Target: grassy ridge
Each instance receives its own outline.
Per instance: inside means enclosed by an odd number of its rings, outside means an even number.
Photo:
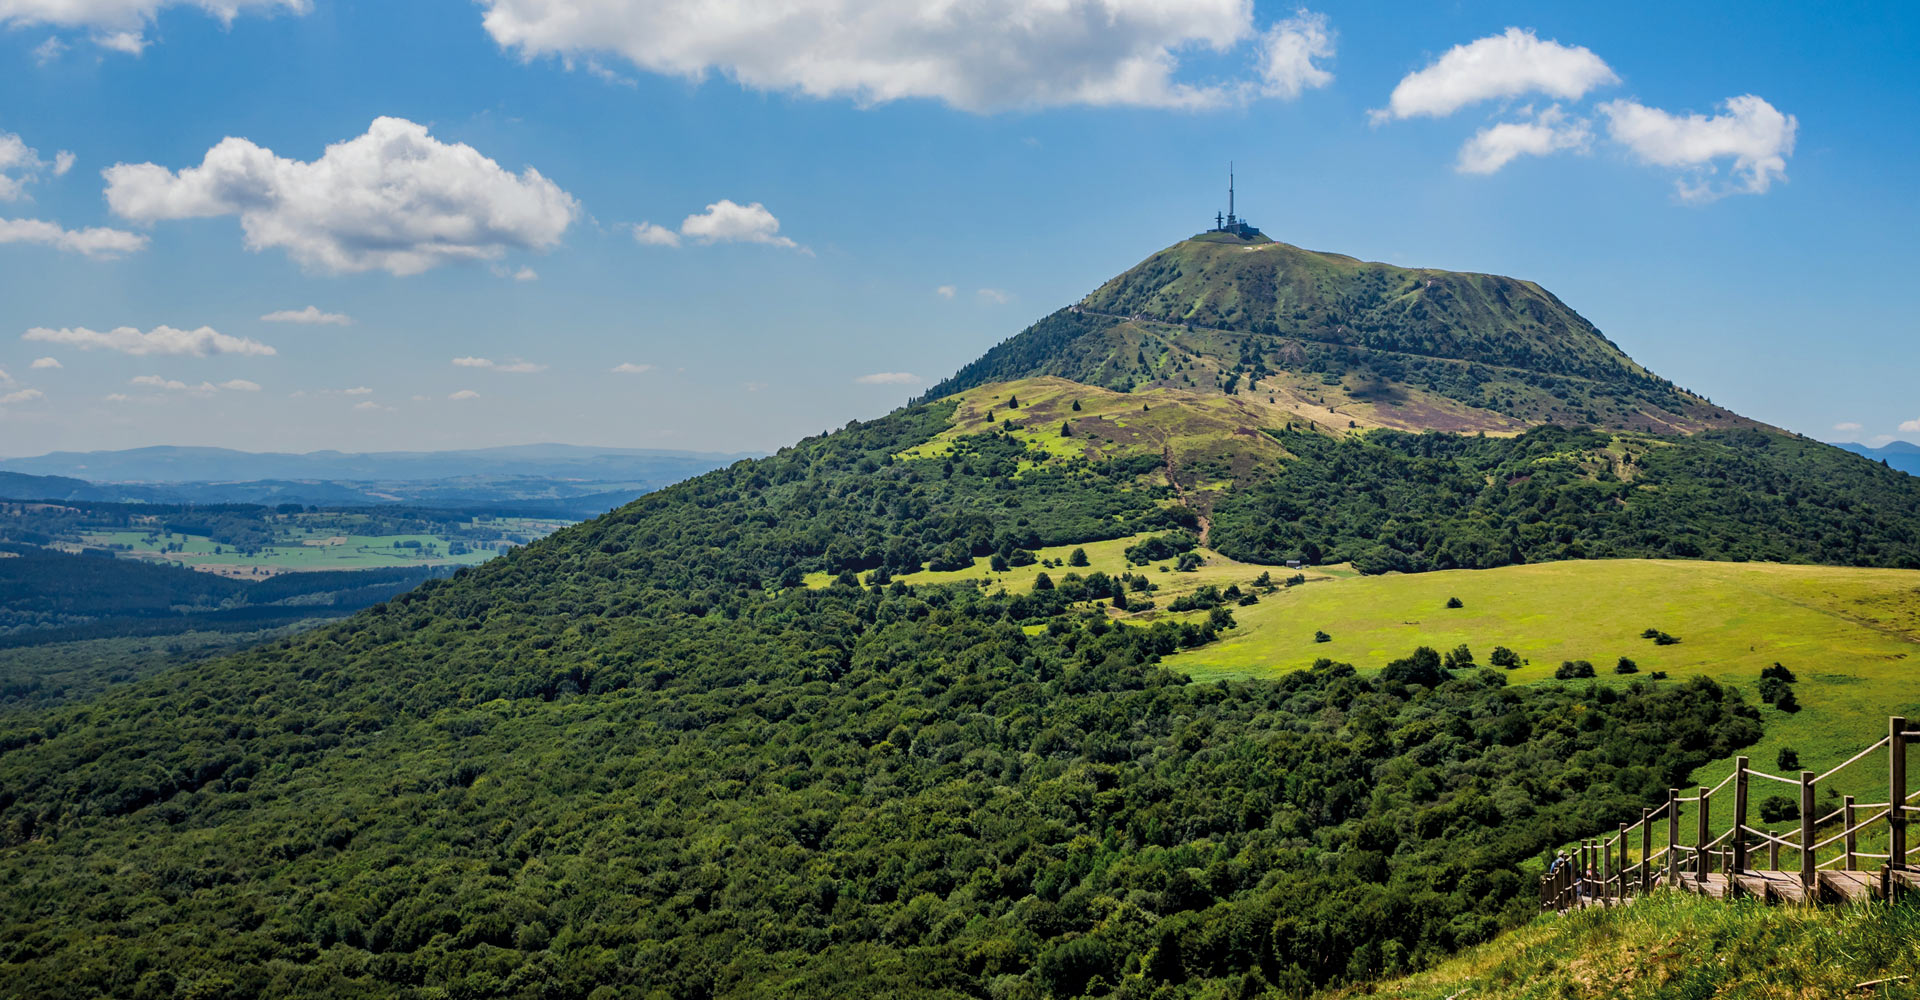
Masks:
[[[1336,999],[1365,995],[1408,1000],[1531,1000],[1535,998],[1739,998],[1920,997],[1920,910],[1911,904],[1859,906],[1840,909],[1770,908],[1748,901],[1720,902],[1678,893],[1659,893],[1626,907],[1549,916],[1464,953],[1430,971],[1396,981],[1337,991]],[[1856,984],[1905,976],[1909,979],[1857,990]]]

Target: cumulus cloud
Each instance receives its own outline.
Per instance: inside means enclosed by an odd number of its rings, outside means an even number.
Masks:
[[[0,219],[0,243],[27,243],[43,245],[97,259],[110,259],[144,249],[148,242],[147,236],[126,231],[103,227],[91,227],[79,230],[68,230],[55,223],[36,219]]]
[[[1765,193],[1774,180],[1785,180],[1786,159],[1794,150],[1798,119],[1780,111],[1759,96],[1747,94],[1722,101],[1723,113],[1710,117],[1697,114],[1677,115],[1630,100],[1616,100],[1599,105],[1600,112],[1608,118],[1608,134],[1644,163],[1687,170],[1690,174],[1675,181],[1680,198],[1696,201],[1709,200],[1731,193]],[[1731,159],[1732,184],[1715,184],[1712,179],[1721,160]]]
[[[57,37],[50,36],[38,46],[33,49],[33,55],[37,66],[45,66],[55,61],[67,51],[68,46]]]
[[[1557,105],[1547,109],[1528,121],[1498,123],[1481,129],[1460,150],[1457,168],[1461,173],[1492,174],[1522,155],[1545,156],[1557,151],[1570,150],[1585,151],[1593,138],[1588,123],[1584,119],[1569,118]]]
[[[34,369],[60,369],[64,366],[55,358],[50,356],[45,356],[36,359],[31,362],[30,367]]]
[[[610,373],[627,374],[642,374],[653,370],[655,366],[651,364],[624,362],[611,368]]]
[[[553,56],[593,69],[596,54],[615,53],[645,71],[699,80],[717,72],[750,89],[797,92],[815,98],[845,97],[867,105],[912,98],[931,99],[974,112],[1070,105],[1202,108],[1238,103],[1261,90],[1257,81],[1191,82],[1181,79],[1181,59],[1189,52],[1228,53],[1248,42],[1264,46],[1262,71],[1279,66],[1264,82],[1278,96],[1292,96],[1290,81],[1304,88],[1313,77],[1299,74],[1299,56],[1319,57],[1309,24],[1261,37],[1249,0],[1106,0],[1035,4],[1021,0],[791,0],[778,4],[718,4],[694,0],[618,3],[601,0],[483,0],[485,28],[498,44],[527,58]]]
[[[0,0],[0,24],[10,28],[38,25],[88,31],[92,41],[101,47],[138,56],[149,42],[144,34],[163,9],[173,7],[197,9],[227,25],[244,12],[305,14],[311,9],[311,0]],[[56,38],[51,38],[34,52],[43,63],[57,57],[66,47]]]
[[[528,266],[523,266],[512,274],[513,279],[518,282],[529,282],[538,280],[539,275],[534,269]]]
[[[1920,433],[1920,417],[1916,419],[1905,421],[1900,424],[1898,429],[1902,432],[1911,433]]]
[[[644,221],[631,227],[634,240],[644,245],[676,247],[680,245],[680,236],[675,231],[651,222]]]
[[[356,403],[351,409],[364,412],[381,411],[391,411],[392,407],[384,406],[371,400],[367,400]]]
[[[681,223],[680,234],[707,244],[723,242],[745,242],[760,243],[787,248],[800,248],[792,239],[777,235],[781,224],[763,204],[756,202],[743,206],[726,199],[707,205],[705,213],[690,215]]]
[[[935,294],[943,298],[951,300],[956,296],[957,290],[955,286],[951,285],[940,285],[935,290]]]
[[[11,404],[43,399],[45,394],[38,389],[27,388],[0,395],[0,405]]]
[[[261,388],[260,384],[244,379],[232,379],[219,383],[219,388],[231,391],[252,392],[259,392]]]
[[[475,391],[468,389],[464,389],[453,392],[449,395],[447,399],[459,401],[470,400],[479,398],[480,394]]]
[[[329,146],[320,158],[309,163],[282,157],[245,139],[229,137],[208,150],[199,166],[174,171],[153,163],[117,164],[105,171],[107,204],[121,217],[138,222],[237,215],[250,250],[282,249],[306,268],[337,274],[380,269],[403,277],[454,261],[499,259],[510,248],[540,250],[556,245],[579,212],[577,201],[530,166],[516,176],[468,145],[441,143],[423,126],[401,118],[376,118],[366,134]]]
[[[1373,112],[1376,121],[1424,116],[1444,117],[1466,106],[1488,100],[1542,94],[1561,100],[1577,100],[1595,88],[1619,82],[1613,70],[1588,48],[1540,40],[1531,29],[1510,28],[1503,33],[1453,47],[1430,65],[1403,78],[1393,90],[1386,108]]]
[[[344,395],[355,396],[370,395],[373,391],[371,388],[362,386],[348,388],[342,391]]]
[[[905,372],[879,372],[859,376],[854,379],[855,383],[872,385],[891,384],[916,384],[922,381],[919,376]]]
[[[295,310],[291,309],[274,311],[259,317],[264,322],[287,323],[307,325],[333,325],[346,326],[354,322],[347,314],[324,312],[312,304],[302,309]]]
[[[1851,421],[1846,421],[1835,424],[1832,429],[1837,432],[1846,433],[1852,433],[1857,432],[1863,429],[1862,423]]]
[[[148,332],[125,326],[102,332],[80,327],[53,329],[39,327],[31,328],[22,336],[22,340],[69,345],[84,351],[101,349],[117,351],[136,356],[187,356],[202,357],[218,354],[271,356],[277,353],[272,347],[251,339],[227,335],[205,326],[192,330],[184,330],[161,325]]]
[[[53,164],[52,171],[55,177],[63,176],[71,170],[76,161],[76,155],[69,151],[62,150],[57,152]]]
[[[512,358],[502,362],[497,362],[487,358],[469,356],[452,358],[451,363],[457,367],[491,370],[510,373],[533,373],[545,370],[547,365],[537,364],[518,358]]]
[[[1262,36],[1260,65],[1264,95],[1287,99],[1296,98],[1305,91],[1327,86],[1334,80],[1331,72],[1316,64],[1315,60],[1331,59],[1335,53],[1334,36],[1326,16],[1300,9],[1294,17],[1276,23]]]
[[[976,294],[981,300],[992,304],[1005,304],[1010,301],[1010,296],[1004,291],[991,288],[980,288]]]

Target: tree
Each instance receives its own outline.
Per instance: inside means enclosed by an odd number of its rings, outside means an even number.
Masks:
[[[1515,669],[1522,665],[1518,655],[1508,647],[1502,646],[1496,646],[1490,655],[1490,661],[1493,666],[1501,667],[1507,669]]]
[[[1020,405],[1016,395],[1010,395],[1007,405],[1008,409],[1017,409]]]
[[[1450,597],[1447,601],[1445,606],[1449,609],[1459,609],[1464,607],[1463,602],[1457,597]]]
[[[1046,572],[1042,571],[1035,578],[1033,585],[1033,591],[1050,591],[1054,589],[1054,582]]]
[[[1783,698],[1791,695],[1792,689],[1788,682],[1782,680],[1775,676],[1763,676],[1760,681],[1758,687],[1759,696],[1762,702],[1771,705],[1777,705]]]
[[[1776,661],[1772,666],[1763,669],[1760,673],[1761,678],[1776,678],[1787,683],[1794,683],[1796,678],[1792,671]]]
[[[998,553],[994,553],[990,558],[989,563],[990,569],[995,572],[1006,572],[1009,568],[1009,564],[1006,557]]]
[[[1392,661],[1382,670],[1381,677],[1386,680],[1409,684],[1419,684],[1431,687],[1437,685],[1448,676],[1443,667],[1440,654],[1430,647],[1419,647],[1408,657]]]
[[[1563,680],[1591,678],[1596,676],[1594,668],[1590,661],[1583,660],[1568,660],[1555,670],[1555,678]]]
[[[1444,655],[1444,666],[1449,670],[1470,668],[1476,665],[1473,653],[1466,644],[1461,644]]]
[[[1620,656],[1614,669],[1615,674],[1630,674],[1637,673],[1639,669],[1635,661],[1625,656]]]
[[[1331,641],[1331,636],[1323,630],[1317,630],[1314,634],[1314,641],[1317,643],[1326,643]]]
[[[1776,764],[1783,773],[1797,771],[1802,767],[1796,750],[1789,746],[1780,748],[1776,758]]]
[[[1089,560],[1084,547],[1077,547],[1070,552],[1067,562],[1070,567],[1085,567],[1089,565]]]
[[[1080,401],[1076,399],[1072,402],[1071,407],[1072,411],[1076,412],[1080,412],[1082,408]]]
[[[1060,425],[1059,436],[1064,437],[1072,437],[1073,435],[1069,421],[1063,420]]]

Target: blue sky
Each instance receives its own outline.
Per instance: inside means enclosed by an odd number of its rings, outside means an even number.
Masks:
[[[1278,240],[1397,263],[1512,274],[1542,282],[1652,369],[1739,412],[1826,440],[1920,440],[1920,322],[1908,304],[1920,135],[1920,14],[1911,4],[1249,5],[1240,0],[981,1],[969,19],[928,15],[935,3],[798,0],[776,26],[717,4],[591,0],[66,0],[0,0],[0,456],[169,443],[284,450],[466,447],[537,441],[755,451],[889,409],[1046,313],[1212,220],[1229,158],[1238,164],[1242,213]],[[263,319],[315,307],[306,323]]]

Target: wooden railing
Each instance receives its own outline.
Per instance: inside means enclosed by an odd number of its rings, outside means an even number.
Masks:
[[[1920,731],[1910,731],[1904,717],[1890,717],[1888,735],[1823,774],[1803,770],[1794,778],[1753,769],[1747,757],[1738,757],[1733,772],[1713,787],[1700,787],[1690,796],[1671,788],[1663,806],[1643,810],[1639,821],[1620,824],[1616,837],[1588,839],[1561,855],[1541,878],[1541,907],[1549,911],[1622,902],[1665,886],[1717,896],[1751,895],[1772,901],[1810,902],[1884,898],[1920,888],[1920,870],[1913,867],[1920,845],[1908,846],[1908,820],[1920,810],[1920,791],[1907,791],[1907,748],[1920,740]],[[1883,749],[1887,750],[1887,802],[1860,804],[1850,794],[1829,814],[1817,817],[1816,790],[1825,782]],[[1754,778],[1798,788],[1799,827],[1780,836],[1749,825],[1749,790]],[[1732,825],[1713,837],[1712,813],[1731,785]],[[1682,806],[1697,803],[1691,843],[1684,843],[1681,833]],[[1797,869],[1784,872],[1779,864],[1782,848],[1797,853]],[[1884,828],[1886,852],[1861,851],[1861,840],[1875,842]],[[1655,850],[1655,827],[1664,818],[1665,843]],[[1839,819],[1840,829],[1817,840],[1818,829]],[[1754,851],[1764,844],[1765,867],[1754,865]],[[1630,855],[1637,839],[1638,861]]]

